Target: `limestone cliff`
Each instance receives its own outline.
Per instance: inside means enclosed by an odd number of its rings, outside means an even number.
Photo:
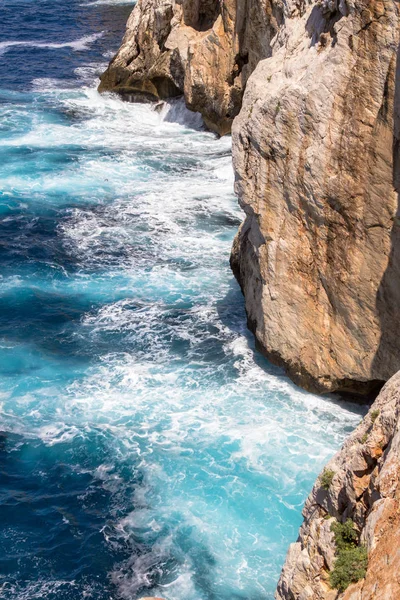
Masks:
[[[276,596],[277,600],[395,600],[400,599],[400,374],[398,372],[385,386],[363,421],[328,465],[311,492],[303,510],[304,520],[297,542],[291,545],[280,579]],[[343,523],[348,519],[352,519],[361,544],[366,546],[368,554],[368,565],[365,578],[350,585],[342,594],[329,586],[329,572],[334,568],[337,550],[331,525],[338,521]],[[324,478],[326,472],[330,475],[327,482]]]
[[[354,390],[362,393],[385,381],[400,368],[400,273],[398,199],[399,169],[399,80],[396,76],[399,29],[398,3],[393,0],[352,0],[309,2],[290,2],[286,4],[285,20],[272,44],[272,56],[260,62],[248,81],[241,111],[233,125],[233,148],[237,193],[247,216],[234,245],[231,263],[244,291],[249,322],[260,347],[272,361],[284,366],[293,380],[311,391]]]
[[[139,0],[131,15],[121,48],[102,77],[100,91],[111,90],[131,99],[154,100],[183,94],[189,108],[201,112],[208,126],[222,135],[230,130],[233,121],[233,151],[237,194],[247,216],[234,242],[231,264],[244,292],[249,325],[255,334],[259,347],[271,360],[284,366],[294,381],[317,393],[338,390],[365,393],[389,379],[400,367],[400,219],[398,215],[400,114],[399,9],[397,0]],[[291,546],[277,590],[277,600],[400,600],[400,487],[400,373],[388,382],[365,419],[328,466],[307,500],[298,542]],[[330,586],[329,573],[335,568],[337,545],[331,525],[351,518],[359,544],[367,546],[368,560],[367,576],[341,594]]]
[[[133,100],[155,100],[184,94],[187,106],[194,111],[199,111],[210,128],[221,134],[230,131],[232,120],[239,113],[244,88],[250,74],[261,59],[271,55],[271,42],[283,18],[283,2],[279,0],[175,0],[139,0],[129,19],[126,34],[120,49],[101,79],[100,91],[113,91]]]
[[[311,391],[353,391],[364,393],[380,385],[400,368],[400,344],[396,326],[400,321],[400,281],[398,197],[399,165],[399,95],[396,75],[399,28],[399,12],[397,0],[176,0],[139,0],[129,20],[123,44],[102,78],[99,90],[113,90],[130,99],[154,100],[183,94],[189,108],[201,112],[208,126],[221,134],[229,132],[234,116],[233,149],[237,194],[247,216],[234,245],[231,264],[244,292],[249,325],[255,334],[260,349],[274,362],[284,366],[294,381]]]

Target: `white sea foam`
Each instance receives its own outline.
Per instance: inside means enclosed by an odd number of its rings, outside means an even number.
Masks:
[[[136,0],[93,0],[93,1],[82,3],[81,6],[87,6],[108,5],[112,6],[127,5],[131,5],[132,7],[136,4]]]
[[[67,340],[81,341],[92,362],[84,374],[67,383],[45,384],[27,393],[18,392],[3,397],[2,427],[9,431],[40,439],[45,446],[57,448],[96,434],[107,439],[108,458],[89,472],[116,499],[115,519],[101,529],[106,543],[118,549],[139,543],[139,550],[115,567],[111,575],[121,598],[131,598],[149,588],[149,594],[177,600],[217,597],[270,598],[289,539],[295,539],[301,505],[316,473],[360,418],[352,406],[303,392],[255,353],[253,342],[247,331],[241,296],[228,269],[230,245],[235,225],[242,216],[232,192],[233,178],[229,138],[216,139],[213,134],[188,128],[187,111],[179,104],[180,123],[169,122],[150,106],[129,104],[112,95],[99,96],[93,86],[80,90],[51,90],[51,99],[72,122],[66,124],[50,122],[44,116],[37,117],[28,133],[0,141],[1,146],[22,146],[47,151],[63,149],[76,159],[52,171],[7,175],[2,188],[28,203],[33,202],[63,210],[56,236],[74,269],[64,278],[42,281],[37,274],[34,289],[66,297],[92,300]],[[133,482],[139,473],[132,503],[136,509],[121,517],[125,507],[118,504],[118,495],[127,485],[117,472],[120,465],[131,465]],[[4,282],[19,287],[19,279]],[[47,362],[42,381],[49,378]]]
[[[40,580],[38,581],[29,581],[19,584],[12,583],[6,581],[1,583],[0,588],[0,592],[7,594],[13,593],[19,600],[30,600],[43,598],[51,594],[56,594],[75,587],[75,581],[57,580]]]
[[[227,576],[234,588],[247,588],[251,584],[263,596],[265,581],[258,581],[267,559],[275,554],[269,531],[280,520],[279,503],[294,511],[299,511],[304,493],[295,495],[296,478],[327,459],[342,437],[340,422],[355,425],[358,419],[345,406],[301,392],[281,376],[269,374],[252,362],[252,351],[244,337],[236,339],[235,355],[240,376],[235,380],[226,379],[222,385],[217,381],[215,366],[211,365],[198,371],[195,361],[168,374],[170,356],[158,350],[157,337],[151,330],[157,326],[157,307],[148,307],[155,317],[149,319],[149,312],[141,314],[146,324],[143,335],[136,329],[136,336],[150,335],[151,345],[141,361],[129,355],[103,356],[103,368],[96,368],[83,382],[74,384],[68,391],[64,406],[59,407],[63,422],[57,427],[41,429],[36,432],[47,445],[57,443],[75,430],[64,423],[83,421],[112,433],[125,443],[125,452],[138,457],[146,479],[141,485],[135,505],[144,506],[114,525],[113,538],[123,535],[128,541],[133,531],[140,531],[142,538],[151,540],[169,521],[173,512],[180,515],[179,522],[165,535],[157,536],[157,540],[145,554],[135,555],[114,572],[113,579],[122,598],[133,597],[143,585],[151,587],[154,569],[177,553],[175,542],[183,526],[193,532],[190,544],[212,548],[213,555],[220,557],[212,570],[223,586]],[[194,599],[202,598],[194,590],[194,578],[197,567],[188,554],[170,584],[156,588],[162,597],[184,599],[189,589]],[[123,302],[93,315],[93,336],[103,327],[117,331],[136,327],[121,312]],[[254,503],[267,504],[268,512],[253,524],[247,523],[247,513],[240,516],[227,510],[226,500],[237,505],[250,500]],[[117,490],[119,483],[108,476],[111,466],[104,466],[96,471],[108,490]],[[185,474],[185,455],[190,456],[192,470],[206,475],[194,486],[189,472]],[[249,472],[270,478],[261,491],[252,487]],[[219,316],[210,309],[194,316],[216,324]],[[283,468],[278,449],[291,449],[290,460]],[[250,562],[246,558],[255,544],[258,550]],[[276,576],[276,566],[270,563],[271,577]],[[230,337],[229,330],[220,327],[220,334]],[[136,434],[132,440],[132,423]]]
[[[165,122],[177,123],[193,129],[201,130],[205,129],[204,123],[200,113],[191,111],[187,109],[183,97],[178,99],[172,99],[168,102],[163,102],[160,112],[161,120]]]
[[[100,75],[104,72],[107,67],[108,63],[104,62],[105,63],[90,63],[75,69],[74,72],[83,83],[88,85],[92,84],[93,80],[97,81]]]
[[[60,79],[52,78],[36,78],[31,81],[32,90],[37,91],[41,91],[47,93],[51,92],[59,94],[61,91],[69,93],[73,84],[69,87],[65,87],[65,81]]]
[[[103,35],[103,32],[85,36],[76,40],[69,42],[59,42],[61,43],[51,42],[23,41],[17,41],[13,40],[0,42],[0,55],[5,54],[10,48],[18,46],[37,48],[59,49],[62,48],[70,48],[76,51],[83,51],[88,49],[92,43],[93,43]]]

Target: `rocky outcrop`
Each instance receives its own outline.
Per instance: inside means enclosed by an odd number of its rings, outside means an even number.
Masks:
[[[229,133],[233,119],[240,110],[243,92],[248,78],[260,60],[271,55],[271,41],[283,19],[283,2],[279,0],[182,0],[139,0],[128,21],[127,30],[121,48],[101,78],[100,91],[114,91],[131,100],[158,100],[184,94],[188,108],[201,113],[208,127],[220,134]]]
[[[399,80],[396,76],[399,29],[398,1],[392,0],[287,1],[283,23],[271,46],[271,57],[261,61],[247,83],[242,109],[233,126],[233,148],[237,193],[247,216],[233,247],[232,265],[245,295],[249,325],[254,332],[260,349],[274,362],[284,366],[293,380],[307,389],[318,392],[338,390],[364,393],[385,381],[400,368],[400,274],[398,198],[399,180]]]
[[[247,217],[234,243],[231,264],[244,292],[249,325],[254,332],[259,349],[272,361],[285,367],[293,381],[313,392],[346,391],[364,394],[376,389],[400,368],[400,344],[396,326],[400,321],[400,220],[398,213],[399,165],[399,94],[396,73],[399,36],[399,9],[397,0],[207,0],[139,0],[129,19],[123,44],[101,79],[100,91],[112,90],[131,100],[155,100],[184,94],[188,108],[201,112],[207,125],[222,135],[230,130],[233,118],[233,150],[237,194]]]
[[[230,130],[233,121],[233,154],[238,198],[247,216],[233,244],[231,265],[244,293],[249,324],[262,351],[274,362],[284,366],[293,381],[315,392],[344,391],[366,393],[384,384],[400,367],[400,219],[398,211],[400,178],[400,115],[399,6],[397,0],[139,0],[129,20],[123,44],[101,79],[100,91],[114,91],[131,100],[157,100],[184,94],[188,108],[201,112],[207,125],[222,135]],[[400,597],[400,432],[400,373],[388,382],[361,424],[326,468],[307,501],[298,541],[291,547],[278,585],[277,600],[393,600]],[[350,518],[359,544],[368,550],[368,567],[364,578],[341,592],[332,588],[330,576],[339,558],[332,523],[345,523]]]
[[[233,121],[233,154],[238,196],[246,216],[233,245],[231,264],[244,292],[249,325],[255,334],[258,346],[272,361],[285,367],[295,383],[315,392],[344,391],[366,393],[383,384],[400,368],[400,219],[398,211],[400,176],[400,115],[399,4],[393,0],[139,0],[129,20],[123,44],[101,79],[100,91],[114,91],[131,100],[157,100],[184,94],[188,108],[201,112],[208,126],[222,135],[230,130]],[[307,501],[298,541],[291,545],[278,586],[276,600],[395,600],[400,595],[400,372],[387,383],[364,420],[324,470]],[[331,524],[345,524],[350,518],[359,546],[367,548],[368,564],[364,578],[341,591],[333,589],[331,575],[338,563],[338,542]]]
[[[291,545],[279,582],[276,600],[394,600],[400,598],[400,375],[398,372],[385,386],[363,421],[345,443],[342,449],[330,462],[312,490],[303,510],[304,520],[297,542]],[[331,525],[338,521],[343,523],[348,519],[352,519],[359,538],[359,543],[366,546],[368,553],[368,565],[365,578],[349,586],[345,591],[340,593],[330,587],[329,574],[335,565],[337,551]],[[325,473],[329,474],[328,483],[324,478]]]

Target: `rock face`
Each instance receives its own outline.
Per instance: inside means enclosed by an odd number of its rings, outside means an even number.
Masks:
[[[363,421],[345,443],[341,450],[326,467],[335,474],[327,490],[322,486],[320,476],[307,501],[303,512],[304,520],[297,543],[291,544],[279,582],[276,596],[276,600],[396,600],[400,597],[400,374],[398,372],[385,386]],[[335,544],[331,524],[337,520],[343,523],[349,518],[353,519],[360,536],[361,543],[366,545],[368,552],[368,566],[365,579],[351,585],[341,594],[329,586],[329,572],[335,564]]]
[[[345,391],[365,393],[377,388],[400,368],[400,343],[397,328],[400,318],[400,220],[398,216],[400,109],[399,79],[396,75],[399,34],[399,8],[397,0],[155,0],[139,0],[129,19],[123,44],[101,79],[100,91],[112,90],[131,100],[156,100],[184,94],[188,108],[201,112],[207,125],[222,135],[230,130],[233,119],[233,151],[238,197],[247,217],[234,243],[231,264],[244,292],[249,325],[255,334],[259,349],[272,361],[285,367],[292,380],[313,392]]]
[[[400,181],[400,103],[399,4],[394,0],[139,0],[129,20],[123,44],[101,79],[100,91],[114,91],[131,100],[156,100],[184,94],[188,108],[201,112],[208,126],[222,135],[230,130],[233,121],[233,152],[237,192],[246,216],[233,245],[231,265],[244,293],[249,324],[260,348],[274,362],[284,366],[294,381],[315,392],[344,391],[366,393],[386,381],[400,369],[400,217],[398,212]],[[326,468],[334,473],[328,487],[320,478],[305,505],[299,539],[290,548],[278,587],[276,600],[400,600],[400,372],[387,383],[365,419]],[[334,568],[336,545],[330,524],[351,518],[368,553],[367,577],[340,593],[329,586],[329,572]]]
[[[239,113],[244,88],[249,76],[261,59],[271,55],[271,42],[283,18],[283,1],[266,0],[149,0],[139,0],[127,23],[127,31],[120,49],[101,79],[99,91],[114,91],[131,100],[156,100],[184,94],[188,109],[201,112],[208,127],[222,135],[230,131],[233,118]]]
[[[399,34],[399,6],[395,0],[287,1],[283,23],[271,45],[271,56],[260,62],[247,83],[242,109],[233,126],[233,148],[237,193],[247,217],[234,243],[231,264],[245,295],[249,326],[254,331],[259,347],[273,362],[285,366],[291,379],[307,389],[321,393],[334,390],[364,392],[389,379],[400,367],[400,250],[398,207],[399,173],[399,79],[396,75]]]

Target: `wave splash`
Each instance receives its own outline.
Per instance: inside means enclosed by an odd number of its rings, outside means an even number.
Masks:
[[[24,555],[17,565],[7,564],[7,583],[1,590],[6,599],[44,598],[61,600],[127,598],[152,595],[179,600],[270,600],[289,541],[296,536],[302,503],[320,467],[360,418],[352,406],[301,392],[254,351],[253,338],[248,334],[242,296],[228,268],[230,247],[242,215],[234,197],[229,137],[217,139],[178,101],[163,106],[161,113],[149,106],[128,104],[111,95],[99,96],[94,84],[95,63],[82,65],[70,86],[37,77],[31,90],[0,105],[0,116],[8,126],[0,143],[2,279],[0,307],[3,328],[0,343],[0,451],[10,483],[4,486],[5,508],[11,526],[0,537],[3,548],[21,547]]]
[[[0,55],[3,55],[12,48],[18,46],[34,48],[42,48],[53,49],[70,48],[76,52],[87,50],[90,46],[92,44],[103,36],[103,32],[99,32],[91,35],[84,36],[79,39],[69,42],[63,42],[59,43],[51,42],[23,41],[15,40],[0,42]]]

